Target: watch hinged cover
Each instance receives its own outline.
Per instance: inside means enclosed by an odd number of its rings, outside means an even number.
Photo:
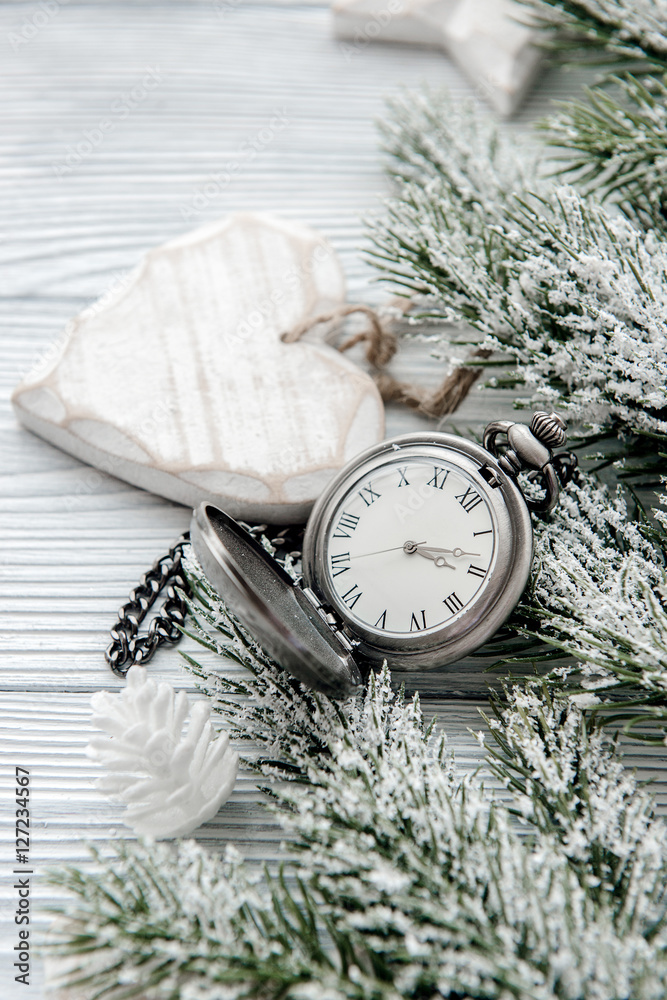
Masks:
[[[227,606],[263,648],[300,681],[333,697],[343,697],[350,694],[361,682],[360,670],[350,652],[350,644],[319,609],[316,595],[304,592],[248,531],[226,513],[210,503],[202,503],[194,512],[191,524],[191,539],[194,551],[210,583]]]

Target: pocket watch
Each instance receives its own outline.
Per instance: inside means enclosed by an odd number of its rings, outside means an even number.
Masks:
[[[450,433],[420,432],[393,438],[360,453],[337,474],[317,500],[308,521],[303,544],[303,580],[297,585],[246,529],[214,505],[203,502],[194,513],[190,532],[193,549],[208,579],[228,607],[276,660],[303,682],[336,697],[346,696],[359,684],[365,671],[386,661],[393,670],[408,671],[440,668],[473,652],[495,633],[516,605],[526,585],[532,562],[531,512],[544,515],[556,504],[560,485],[570,480],[577,461],[570,453],[553,454],[565,441],[565,425],[559,415],[537,412],[529,425],[499,420],[487,425],[481,445]],[[524,472],[534,485],[524,493]]]

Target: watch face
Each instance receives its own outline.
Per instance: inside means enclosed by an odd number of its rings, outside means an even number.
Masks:
[[[527,581],[532,553],[532,535],[529,513],[517,486],[504,474],[493,457],[480,446],[448,434],[407,435],[374,447],[343,469],[315,505],[304,540],[304,580],[347,626],[348,632],[359,641],[361,655],[376,661],[386,658],[395,669],[419,669],[440,665],[470,652],[493,634],[515,605]]]
[[[407,634],[438,629],[462,615],[481,595],[493,564],[497,526],[485,493],[472,478],[449,461],[400,457],[360,478],[336,505],[326,532],[325,550],[329,586],[337,604],[351,620],[381,633]]]

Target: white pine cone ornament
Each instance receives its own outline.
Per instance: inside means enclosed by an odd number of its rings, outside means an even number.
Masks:
[[[229,736],[225,733],[216,734],[209,720],[211,706],[199,700],[192,707],[185,692],[176,693],[171,685],[150,680],[144,667],[135,665],[128,671],[126,687],[118,694],[105,691],[95,693],[91,699],[94,724],[109,735],[92,737],[86,752],[108,770],[110,774],[97,780],[97,786],[111,797],[128,805],[122,820],[138,834],[166,838],[186,835],[212,817],[229,797],[234,787],[238,766],[238,754],[229,747]],[[187,731],[183,735],[183,724],[188,719]]]

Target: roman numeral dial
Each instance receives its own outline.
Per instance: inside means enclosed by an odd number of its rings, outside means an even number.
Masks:
[[[356,604],[362,596],[363,592],[359,590],[358,585],[354,584],[347,592],[342,595],[342,598],[345,603],[350,609],[354,608]]]
[[[367,507],[371,506],[376,500],[380,499],[381,494],[373,490],[372,486],[369,482],[369,485],[364,487],[359,491],[359,495],[364,503]]]
[[[427,481],[427,485],[431,486],[434,488],[442,490],[447,480],[447,478],[450,470],[436,466],[434,469],[432,478]]]
[[[453,615],[464,608],[464,604],[460,597],[453,591],[449,596],[443,599],[443,603],[447,608],[449,612]]]
[[[466,513],[472,512],[478,504],[482,503],[482,497],[474,491],[472,487],[468,487],[465,492],[456,496],[456,499]]]
[[[455,464],[456,455],[439,460],[435,454],[409,455],[398,450],[364,474],[350,477],[349,487],[341,490],[324,526],[324,599],[357,635],[402,636],[414,644],[419,636],[447,628],[468,613],[487,587],[496,557],[496,522],[488,496],[492,487]]]
[[[343,513],[340,517],[335,531],[333,535],[334,538],[347,538],[351,537],[351,533],[355,531],[360,519],[359,516],[353,514]]]
[[[344,553],[335,554],[331,554],[332,575],[336,577],[350,570],[350,555],[349,551]]]

